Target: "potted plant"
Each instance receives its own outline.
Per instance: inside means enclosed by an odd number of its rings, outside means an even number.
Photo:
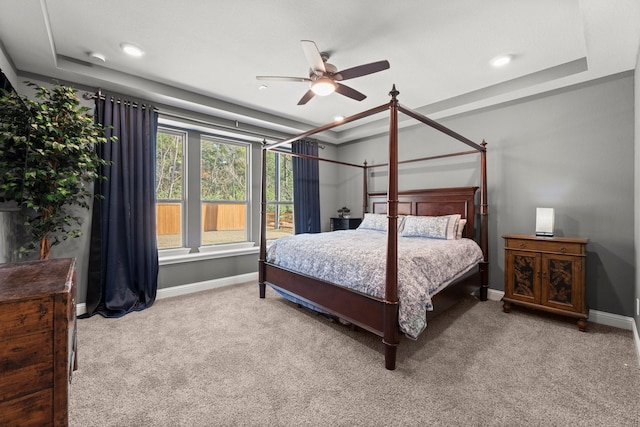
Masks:
[[[345,206],[337,210],[338,214],[340,218],[350,218],[350,209]]]
[[[48,259],[52,247],[67,239],[81,236],[82,217],[73,214],[76,207],[88,209],[92,190],[91,181],[105,178],[99,174],[99,167],[108,164],[95,152],[95,145],[108,142],[103,127],[95,123],[87,107],[81,106],[74,89],[56,84],[50,89],[27,82],[28,86],[35,87],[35,101],[12,93],[4,93],[0,99],[0,180],[0,202],[15,201],[25,213],[24,230],[28,242],[18,250],[22,256],[38,249],[40,260]]]

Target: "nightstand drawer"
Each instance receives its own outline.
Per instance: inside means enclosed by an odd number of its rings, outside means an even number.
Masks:
[[[545,252],[553,252],[563,254],[584,255],[584,245],[579,243],[566,242],[562,241],[528,240],[524,239],[505,239],[505,248],[509,249],[538,251]]]

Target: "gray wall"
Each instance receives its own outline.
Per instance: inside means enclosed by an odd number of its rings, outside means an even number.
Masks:
[[[633,317],[635,290],[634,213],[634,76],[629,72],[593,82],[438,121],[476,142],[487,141],[490,285],[495,290],[504,290],[504,270],[503,235],[513,233],[534,234],[535,207],[554,207],[556,215],[555,233],[559,236],[575,236],[588,238],[587,275],[587,305],[592,309]],[[466,156],[437,161],[417,163],[400,167],[399,189],[410,189],[474,185],[478,170],[477,157]],[[400,160],[468,149],[466,146],[420,126],[401,130],[399,137]],[[338,154],[341,161],[378,163],[387,161],[387,138],[383,136],[338,147]],[[341,178],[345,185],[341,189],[340,200],[358,200],[362,178],[350,171],[341,171]],[[369,180],[371,190],[386,191],[386,170],[375,170]],[[448,141],[453,141],[452,148],[445,150]]]
[[[253,273],[257,271],[258,259],[258,254],[250,254],[238,256],[194,261],[165,265],[160,266],[158,278],[158,289],[165,289],[177,286],[184,285],[235,276],[249,273]]]
[[[17,87],[18,83],[18,79],[16,73],[16,72],[4,51],[1,42],[0,45],[0,68],[12,85],[13,87]]]

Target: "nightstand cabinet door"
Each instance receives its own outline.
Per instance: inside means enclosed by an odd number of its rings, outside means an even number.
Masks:
[[[585,275],[586,239],[558,237],[541,237],[526,235],[505,235],[505,294],[503,298],[503,311],[509,312],[512,304],[521,305],[558,314],[567,315],[578,319],[577,323],[580,330],[586,330],[587,311],[585,297]]]
[[[506,253],[505,262],[505,271],[507,275],[505,278],[505,294],[514,299],[536,304],[540,302],[541,287],[540,282],[541,278],[540,269],[540,255],[536,253],[515,251],[510,251]]]
[[[556,308],[560,310],[572,311],[577,313],[581,313],[585,312],[584,304],[583,285],[583,258],[577,258],[573,256],[542,254],[542,289],[541,302],[543,305]]]

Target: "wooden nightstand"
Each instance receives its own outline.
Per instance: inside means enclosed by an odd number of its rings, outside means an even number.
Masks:
[[[541,237],[530,235],[505,235],[505,293],[503,299],[503,311],[509,313],[512,304],[519,305],[577,318],[577,325],[581,331],[586,331],[588,314],[585,297],[585,264],[587,239],[562,237]]]
[[[362,221],[362,218],[339,218],[333,217],[335,218],[330,218],[330,231],[342,230],[355,229],[359,226]]]

